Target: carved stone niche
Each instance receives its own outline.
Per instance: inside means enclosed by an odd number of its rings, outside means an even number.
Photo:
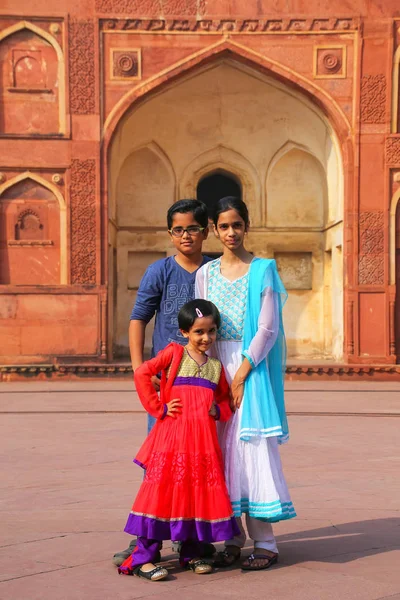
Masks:
[[[44,227],[39,215],[38,210],[30,207],[24,209],[19,213],[15,228],[15,240],[8,240],[8,245],[32,245],[30,246],[37,245],[41,246],[44,245],[52,245],[52,240],[43,240],[44,232]]]
[[[0,284],[35,285],[55,284],[60,283],[60,210],[58,201],[54,196],[51,191],[31,179],[27,178],[6,189],[0,197]]]
[[[312,253],[306,252],[277,252],[274,256],[276,261],[278,270],[283,283],[287,290],[312,290]]]
[[[59,111],[58,57],[54,48],[49,42],[30,29],[21,29],[0,40],[0,134],[34,135],[39,134],[58,134],[60,130]]]

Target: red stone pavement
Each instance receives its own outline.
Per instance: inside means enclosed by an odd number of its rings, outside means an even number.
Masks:
[[[298,518],[275,525],[281,555],[279,564],[268,571],[246,574],[237,568],[204,576],[180,571],[169,543],[165,544],[163,555],[168,561],[171,575],[168,581],[151,583],[132,577],[119,576],[111,561],[112,553],[126,547],[130,539],[122,530],[142,473],[131,461],[144,436],[146,419],[129,382],[66,382],[3,383],[0,387],[0,600],[128,600],[142,598],[170,600],[224,599],[313,600],[400,600],[400,459],[399,454],[400,384],[367,382],[288,382],[287,403],[290,415],[291,441],[282,450],[282,457]]]

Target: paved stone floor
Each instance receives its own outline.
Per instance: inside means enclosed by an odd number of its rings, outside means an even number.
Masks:
[[[162,552],[169,565],[171,575],[168,581],[151,583],[132,577],[119,576],[111,562],[112,553],[126,546],[130,538],[122,532],[133,497],[141,480],[141,470],[130,462],[144,437],[146,419],[129,382],[70,382],[3,383],[0,388],[0,600],[127,600],[141,598],[172,600],[222,599],[315,600],[400,600],[400,384],[365,382],[292,382],[288,384],[287,403],[290,416],[291,442],[282,448],[282,457],[298,518],[275,525],[281,555],[279,564],[264,573],[242,573],[238,568],[202,577],[180,570],[168,543]]]

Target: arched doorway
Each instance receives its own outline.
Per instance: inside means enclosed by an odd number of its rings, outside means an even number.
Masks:
[[[205,176],[200,180],[197,186],[197,198],[205,203],[211,216],[215,205],[221,198],[228,196],[242,197],[242,191],[240,182],[236,180],[234,176],[223,171],[217,171]]]
[[[114,258],[115,269],[112,275],[115,319],[111,324],[115,355],[121,356],[128,353],[128,319],[141,277],[147,265],[171,252],[165,221],[166,208],[180,197],[193,197],[197,193],[210,204],[227,190],[239,192],[250,208],[251,230],[248,239],[249,250],[260,256],[275,258],[289,294],[285,318],[289,356],[304,359],[340,358],[343,351],[343,271],[342,267],[343,211],[343,175],[341,155],[336,137],[326,118],[317,107],[299,93],[255,69],[229,58],[222,58],[174,81],[127,112],[119,123],[109,150],[109,171],[110,253]],[[219,252],[220,248],[214,236],[210,236],[203,250],[207,253]],[[248,111],[249,97],[252,103],[252,111]],[[145,343],[150,345],[150,334]]]

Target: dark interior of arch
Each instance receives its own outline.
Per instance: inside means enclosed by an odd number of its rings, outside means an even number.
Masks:
[[[232,177],[227,174],[217,172],[204,177],[199,183],[197,187],[197,198],[206,204],[210,215],[211,216],[215,205],[218,200],[226,196],[234,196],[242,198],[242,192],[240,184]]]

